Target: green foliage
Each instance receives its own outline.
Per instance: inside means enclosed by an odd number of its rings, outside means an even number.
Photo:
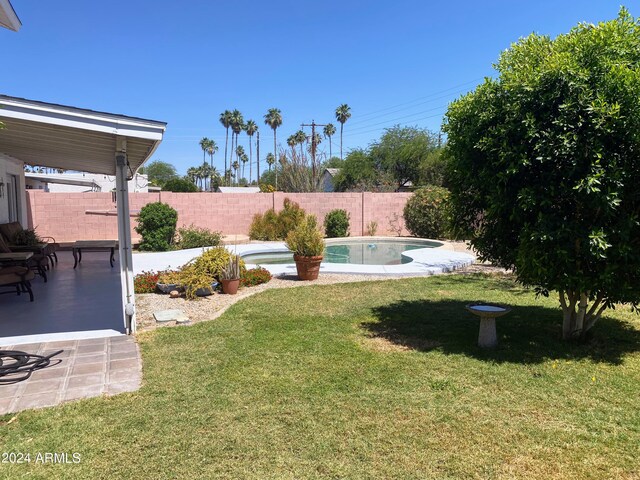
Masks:
[[[170,285],[180,285],[180,274],[181,274],[180,270],[166,270],[158,273],[157,283],[160,283]]]
[[[173,208],[166,204],[160,202],[156,202],[145,205],[141,210],[137,220],[138,223],[134,230],[143,237],[139,246],[140,250],[149,251],[166,251],[171,249],[175,233],[177,221],[177,212]]]
[[[379,140],[370,149],[369,155],[376,166],[393,177],[397,187],[403,187],[410,181],[416,186],[420,181],[423,167],[429,163],[428,158],[436,148],[437,142],[436,136],[427,130],[414,127],[404,127],[396,126],[386,130]]]
[[[329,212],[325,217],[324,222],[325,234],[327,238],[345,237],[349,236],[349,227],[350,215],[345,209],[336,209]]]
[[[378,227],[378,223],[375,221],[371,221],[367,224],[366,231],[366,235],[369,236],[375,236],[377,232]]]
[[[436,148],[428,153],[421,161],[418,183],[426,186],[430,185],[447,187],[446,180],[447,163],[445,155],[443,153],[443,148]]]
[[[228,265],[233,255],[225,247],[215,247],[205,251],[204,253],[190,262],[181,269],[179,277],[179,283],[184,287],[187,300],[196,298],[196,291],[199,289],[207,289],[211,290],[211,286],[214,282],[218,282],[221,278],[223,271]],[[242,273],[245,268],[243,260],[239,260],[239,267]]]
[[[287,248],[299,256],[319,256],[323,255],[325,247],[322,232],[318,229],[317,220],[314,215],[308,215],[299,223],[295,229],[289,232],[286,238],[286,244]]]
[[[158,281],[159,274],[154,272],[144,271],[139,274],[135,275],[134,280],[134,291],[136,294],[153,293],[156,291],[156,285]]]
[[[558,289],[565,316],[565,337],[581,335],[591,327],[605,306],[620,302],[637,306],[640,301],[640,251],[636,242],[640,235],[640,172],[637,153],[640,149],[640,29],[638,22],[623,8],[618,19],[597,25],[580,24],[569,33],[553,39],[533,34],[519,41],[502,54],[496,66],[498,77],[486,79],[477,89],[452,103],[447,111],[445,129],[448,134],[447,154],[450,159],[449,179],[456,233],[469,239],[482,259],[513,270],[522,283],[537,286],[542,294]],[[584,310],[573,311],[579,298],[593,302],[596,310],[585,315]]]
[[[179,249],[186,249],[195,248],[216,246],[220,245],[222,236],[221,232],[215,232],[205,228],[198,227],[192,224],[188,227],[184,227],[178,228],[176,238],[176,247]]]
[[[256,286],[270,281],[272,277],[269,271],[261,267],[256,267],[258,268],[248,269],[242,274],[241,279],[240,286],[247,287]]]
[[[172,164],[159,160],[155,160],[144,166],[142,172],[148,176],[148,181],[159,187],[164,187],[166,183],[171,180],[179,178],[175,168]]]
[[[163,189],[164,191],[177,192],[198,192],[199,190],[197,186],[190,180],[186,178],[174,178],[169,180],[164,184]]]
[[[254,240],[264,240],[268,241],[277,240],[284,240],[290,231],[294,229],[303,219],[305,215],[305,211],[297,203],[292,201],[288,198],[285,198],[283,208],[278,214],[272,209],[268,210],[263,214],[256,214],[253,219],[249,233],[250,238]]]
[[[259,188],[261,193],[271,193],[275,192],[275,187],[273,186],[274,185],[261,183]]]
[[[448,205],[449,193],[447,189],[440,187],[432,186],[422,188],[415,191],[404,207],[403,215],[406,227],[412,235],[417,237],[437,239],[446,237],[448,232],[449,222]]]
[[[25,229],[17,231],[12,240],[12,243],[19,246],[33,246],[42,243],[42,239],[36,233],[35,229]]]

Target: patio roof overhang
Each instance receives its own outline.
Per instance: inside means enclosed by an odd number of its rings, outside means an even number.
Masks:
[[[0,152],[19,159],[25,163],[54,168],[112,175],[116,175],[116,164],[114,158],[118,139],[126,138],[126,149],[129,165],[129,176],[133,176],[135,172],[153,153],[161,141],[166,127],[166,123],[132,117],[101,112],[0,95],[0,119],[7,127],[0,131]]]
[[[135,297],[133,283],[133,265],[129,211],[128,180],[153,153],[160,143],[167,123],[126,116],[0,95],[0,122],[4,123],[6,128],[0,130],[0,152],[25,163],[65,170],[75,170],[116,176],[116,204],[118,215],[118,235],[124,323],[127,334],[135,330]]]
[[[21,23],[18,17],[9,0],[0,0],[0,26],[4,27],[16,32],[21,28]]]

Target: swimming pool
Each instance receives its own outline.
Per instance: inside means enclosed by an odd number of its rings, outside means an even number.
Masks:
[[[440,242],[424,240],[408,241],[385,240],[353,241],[342,241],[338,243],[327,242],[324,258],[324,263],[367,265],[397,265],[411,262],[412,258],[406,256],[402,252],[423,248],[435,248],[441,246]],[[270,265],[289,264],[293,263],[293,255],[289,252],[263,252],[244,255],[243,259],[247,264]]]

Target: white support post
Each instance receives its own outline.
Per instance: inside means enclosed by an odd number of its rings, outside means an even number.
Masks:
[[[130,216],[128,190],[128,183],[129,165],[126,150],[126,138],[118,136],[115,156],[116,168],[116,197],[118,228],[119,254],[122,290],[123,312],[126,334],[135,333],[136,328],[135,301],[133,277],[132,242],[130,228]]]

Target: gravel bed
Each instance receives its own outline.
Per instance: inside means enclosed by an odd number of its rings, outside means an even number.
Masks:
[[[175,326],[174,322],[158,324],[153,317],[153,313],[161,310],[176,309],[183,311],[190,320],[190,324],[214,319],[221,315],[228,307],[245,298],[270,288],[291,288],[318,285],[381,280],[394,281],[405,277],[397,277],[366,275],[332,274],[321,274],[317,280],[312,282],[300,281],[294,276],[275,277],[268,283],[252,287],[243,288],[235,295],[227,295],[216,293],[210,296],[187,302],[184,298],[171,298],[167,295],[159,294],[137,294],[136,299],[137,320],[138,332],[150,330],[160,327]],[[450,274],[471,274],[475,273],[508,274],[505,270],[497,268],[487,264],[476,264],[456,271]]]

